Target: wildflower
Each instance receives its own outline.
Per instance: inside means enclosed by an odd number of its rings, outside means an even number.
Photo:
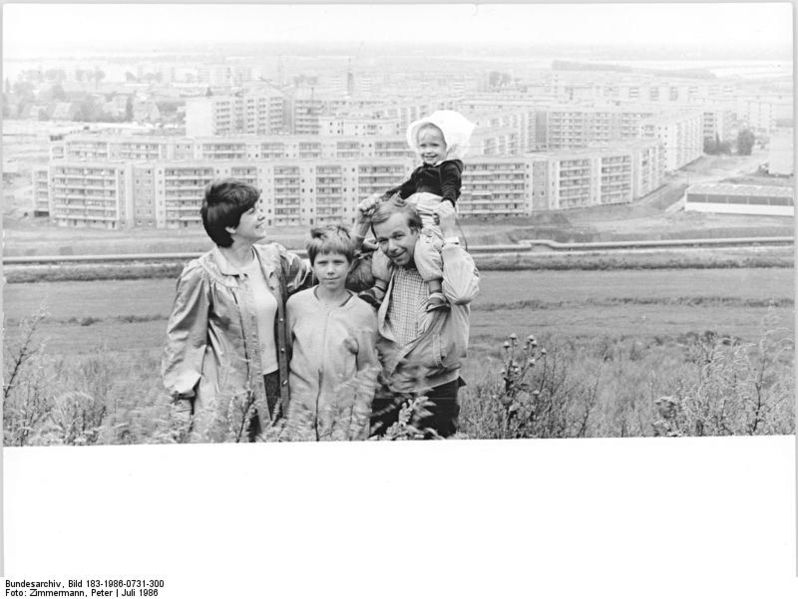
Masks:
[[[506,350],[510,348],[510,343],[507,341],[506,340],[503,344],[504,349]]]
[[[509,336],[510,342],[511,340],[512,345],[516,345],[518,338],[516,334],[514,333],[513,333]]]
[[[540,351],[541,356],[546,356],[547,354],[547,350],[544,348],[543,347]]]
[[[536,362],[534,358],[529,358],[527,362],[527,365],[530,367],[534,367],[534,366]]]

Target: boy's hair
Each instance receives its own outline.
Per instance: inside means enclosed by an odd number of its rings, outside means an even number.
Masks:
[[[342,225],[331,225],[312,228],[310,232],[311,237],[306,243],[306,247],[308,256],[311,266],[314,265],[316,256],[326,254],[340,254],[345,256],[350,263],[353,262],[356,251],[356,243],[351,237],[347,228]]]
[[[259,190],[250,184],[231,178],[226,178],[211,182],[206,186],[200,212],[205,230],[214,243],[221,247],[230,247],[233,242],[231,235],[225,228],[229,227],[236,228],[240,222],[241,215],[255,206],[259,199],[261,194]]]
[[[441,138],[445,144],[449,144],[446,140],[444,132],[436,125],[430,122],[426,122],[421,124],[416,131],[416,142],[417,144],[422,132],[426,130],[433,130],[439,133]]]
[[[422,223],[421,218],[415,206],[407,202],[396,194],[387,200],[377,204],[371,216],[371,227],[374,234],[374,225],[379,225],[389,220],[394,214],[399,213],[404,215],[408,226],[411,230],[420,231],[422,227]]]

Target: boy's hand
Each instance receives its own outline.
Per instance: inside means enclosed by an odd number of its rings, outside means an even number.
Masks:
[[[455,228],[456,224],[456,214],[454,206],[448,201],[443,201],[436,207],[434,211],[440,226],[443,237],[449,237],[456,236],[457,233]]]

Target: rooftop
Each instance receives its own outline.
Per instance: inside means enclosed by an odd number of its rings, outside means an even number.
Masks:
[[[758,185],[739,185],[724,183],[703,183],[692,185],[688,188],[687,193],[722,194],[740,196],[763,196],[794,197],[794,189],[789,187]]]

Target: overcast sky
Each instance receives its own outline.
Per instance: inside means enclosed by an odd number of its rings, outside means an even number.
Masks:
[[[790,3],[752,3],[678,4],[574,4],[556,5],[492,4],[386,5],[382,4],[310,5],[129,4],[121,5],[16,4],[3,6],[3,54],[9,57],[45,50],[49,45],[69,42],[112,43],[142,42],[148,44],[163,42],[367,41],[450,42],[468,41],[494,43],[499,41],[578,44],[643,43],[679,45],[701,43],[711,46],[743,43],[782,46],[792,44],[792,12]]]

